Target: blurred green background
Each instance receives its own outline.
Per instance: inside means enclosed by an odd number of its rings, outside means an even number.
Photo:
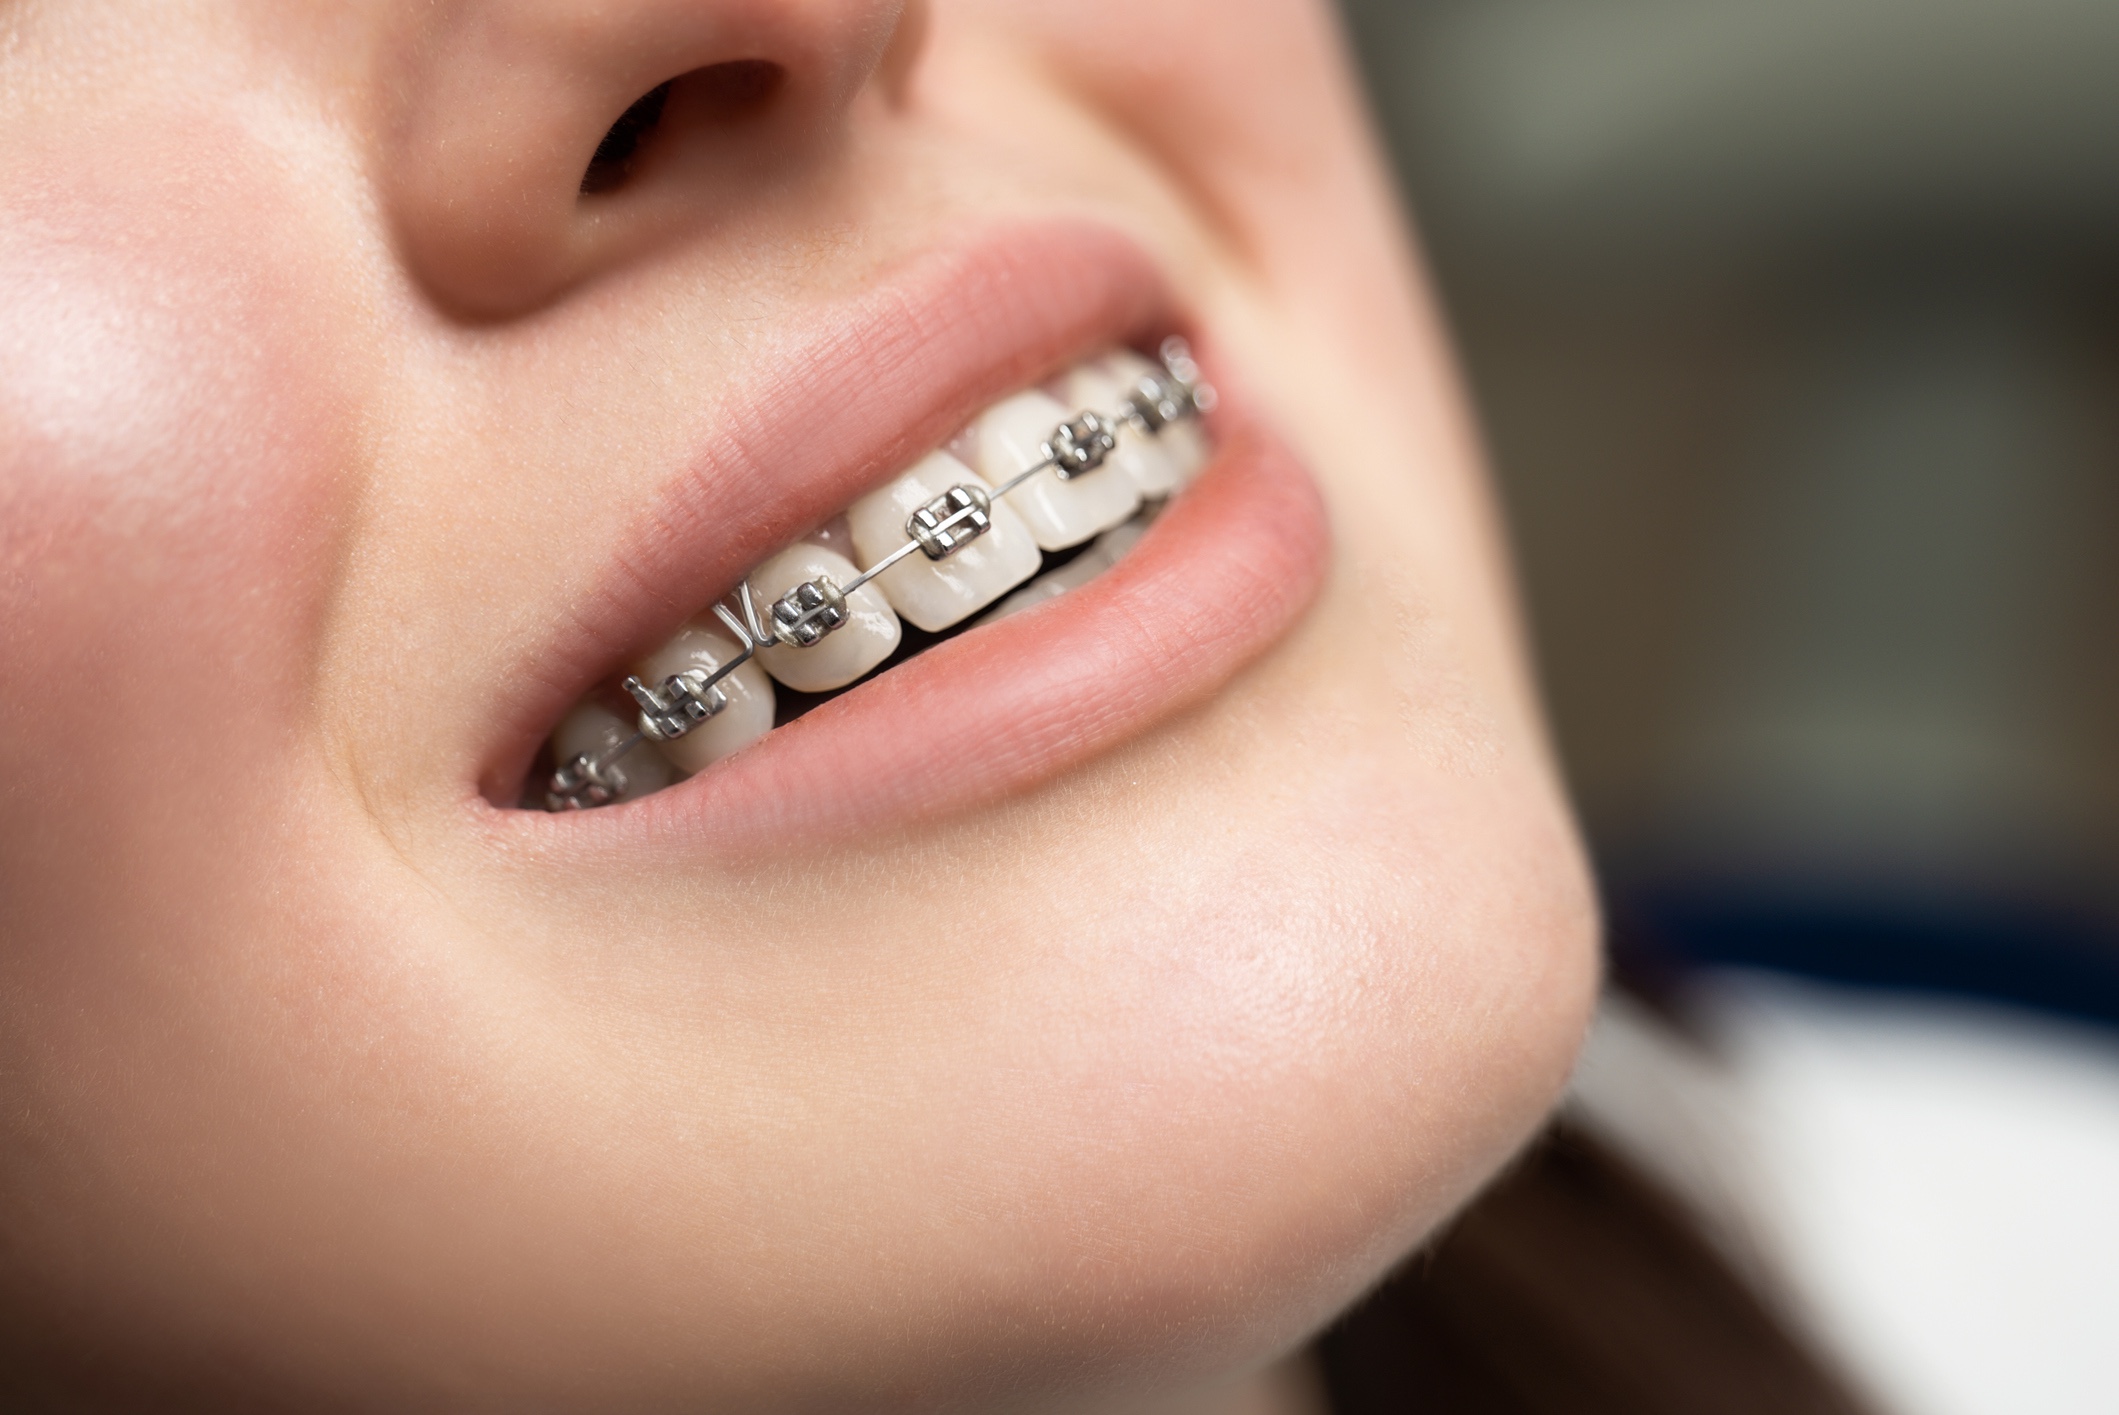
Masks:
[[[1462,351],[1507,503],[1560,745],[1610,893],[1620,954],[1647,967],[1691,959],[1761,963],[1852,980],[1979,992],[2119,1021],[2119,250],[2119,4],[2053,0],[1345,0],[1346,18]]]

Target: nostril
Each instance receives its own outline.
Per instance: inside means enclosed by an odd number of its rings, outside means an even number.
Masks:
[[[768,60],[748,59],[719,63],[699,70],[682,80],[687,106],[702,118],[724,122],[736,121],[763,112],[780,89],[785,73],[781,66]]]
[[[641,146],[660,124],[673,84],[666,81],[630,105],[612,125],[598,145],[581,180],[580,189],[585,195],[607,192],[619,187],[630,174],[633,162]]]
[[[713,64],[657,86],[626,109],[604,135],[581,178],[580,191],[586,195],[608,193],[626,184],[644,147],[669,120],[683,127],[708,129],[733,127],[767,110],[782,86],[785,72],[780,65],[767,60],[745,59]]]

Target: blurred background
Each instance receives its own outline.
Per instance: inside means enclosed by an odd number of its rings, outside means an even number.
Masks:
[[[1615,1001],[1585,1065],[1580,1102],[1721,1222],[1729,1248],[1777,1287],[1883,1408],[1913,1414],[2119,1411],[2119,6],[2119,0],[1344,0],[1349,28],[1464,359],[1507,504],[1559,743],[1604,878],[1618,972],[1652,1008]]]

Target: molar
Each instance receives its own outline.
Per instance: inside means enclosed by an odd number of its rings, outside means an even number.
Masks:
[[[1038,543],[1006,498],[989,506],[990,529],[943,559],[933,561],[924,554],[911,554],[874,580],[897,612],[922,630],[935,631],[951,626],[990,604],[1037,572],[1041,559]],[[848,514],[857,556],[863,568],[874,565],[907,542],[906,522],[912,513],[962,483],[990,492],[991,487],[945,451],[930,453],[892,483],[856,502]]]
[[[778,644],[760,648],[757,660],[776,681],[797,691],[821,692],[847,685],[873,669],[894,651],[902,634],[898,616],[874,585],[865,585],[846,595],[847,623],[811,647],[799,648]],[[777,554],[753,571],[749,580],[760,606],[769,605],[803,582],[826,576],[842,587],[859,574],[852,563],[834,551],[810,544],[797,544]]]
[[[563,765],[582,755],[597,756],[634,736],[636,725],[593,699],[577,704],[561,722],[551,738],[554,760]],[[610,770],[624,780],[617,799],[630,800],[663,789],[677,778],[673,767],[654,742],[642,741],[631,748]]]
[[[768,675],[753,661],[740,666],[716,684],[727,705],[683,736],[652,745],[679,769],[692,774],[765,735],[775,724],[775,693]],[[710,673],[739,655],[740,648],[723,634],[697,620],[681,629],[670,641],[635,665],[635,673],[647,685],[658,688],[671,677],[694,669]]]
[[[1095,470],[1063,481],[1053,468],[1044,469],[1006,497],[1042,549],[1057,550],[1073,546],[1126,519],[1138,507],[1140,495],[1129,475],[1108,463]],[[1044,459],[1044,443],[1070,415],[1065,407],[1046,393],[1030,389],[991,406],[970,425],[962,444],[975,471],[996,487]]]

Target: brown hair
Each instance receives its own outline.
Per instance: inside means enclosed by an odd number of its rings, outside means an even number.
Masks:
[[[1862,1415],[1864,1407],[1715,1250],[1682,1205],[1584,1130],[1564,1123],[1554,1128],[1442,1235],[1325,1335],[1318,1350],[1335,1415],[1693,1415]]]

